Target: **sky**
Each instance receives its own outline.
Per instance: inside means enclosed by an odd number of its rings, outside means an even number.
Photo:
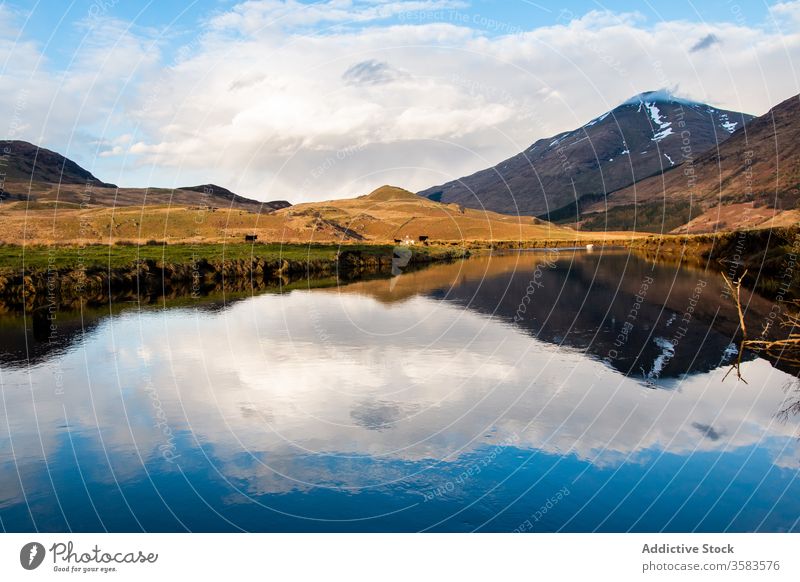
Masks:
[[[416,191],[489,167],[523,150],[538,139],[574,129],[638,93],[661,88],[716,107],[759,114],[800,91],[796,63],[800,63],[800,1],[678,0],[671,2],[480,0],[201,0],[182,2],[115,0],[0,1],[0,138],[26,140],[68,156],[104,181],[130,187],[174,187],[214,183],[258,200],[286,199],[294,203],[357,196],[388,183]]]

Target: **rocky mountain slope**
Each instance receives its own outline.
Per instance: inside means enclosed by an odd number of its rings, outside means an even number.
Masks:
[[[665,91],[651,91],[637,95],[579,128],[537,141],[525,151],[490,168],[460,179],[424,190],[418,194],[434,200],[511,214],[520,214],[575,223],[585,207],[606,199],[612,192],[680,164],[686,153],[697,155],[723,142],[753,117],[747,114],[714,108],[708,105],[679,98]]]
[[[586,209],[588,227],[619,229],[627,222],[628,228],[651,209],[657,209],[659,217],[682,213],[680,224],[673,228],[677,232],[705,232],[746,227],[786,226],[797,223],[800,218],[797,207],[800,196],[800,95],[796,95],[775,106],[767,113],[749,122],[746,127],[738,130],[718,148],[714,148],[698,156],[686,158],[681,165],[661,175],[644,180],[612,194],[606,202],[596,204]],[[662,230],[669,231],[671,225],[665,222]]]

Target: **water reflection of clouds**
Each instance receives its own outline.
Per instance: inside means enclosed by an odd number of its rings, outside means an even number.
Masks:
[[[513,435],[519,448],[573,455],[601,466],[639,461],[657,452],[687,455],[695,451],[729,451],[755,445],[766,447],[777,466],[797,468],[797,420],[777,421],[774,414],[783,406],[785,375],[759,360],[743,365],[749,385],[723,380],[724,369],[668,381],[674,390],[651,390],[574,351],[560,350],[501,323],[453,305],[417,296],[399,309],[359,295],[296,292],[289,295],[257,297],[213,314],[181,310],[126,315],[105,321],[77,347],[27,371],[12,369],[2,372],[5,414],[0,417],[1,504],[20,499],[15,464],[30,478],[65,446],[65,426],[99,457],[109,456],[115,477],[122,481],[142,474],[141,461],[163,464],[158,451],[165,437],[156,427],[156,409],[146,384],[151,381],[171,430],[205,446],[223,476],[245,483],[249,492],[284,491],[316,485],[359,488],[403,479],[414,465],[444,459],[451,461]],[[54,395],[51,380],[55,365],[64,371],[64,396]],[[89,476],[99,481],[113,479],[100,469]],[[314,325],[307,315],[312,308],[321,316]],[[320,347],[321,328],[329,348]],[[408,321],[420,322],[409,332]],[[373,333],[379,323],[385,333]]]

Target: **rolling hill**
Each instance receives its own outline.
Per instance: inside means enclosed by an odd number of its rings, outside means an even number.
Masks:
[[[723,142],[752,118],[749,114],[718,109],[705,104],[679,98],[663,90],[641,93],[579,128],[537,141],[523,152],[492,167],[469,176],[421,191],[420,195],[438,201],[510,214],[530,215],[557,221],[576,222],[585,207],[606,199],[613,192],[680,164],[685,152],[696,155]]]
[[[367,241],[417,240],[420,235],[440,241],[485,240],[517,240],[552,239],[573,240],[581,236],[573,230],[557,226],[533,217],[519,217],[468,208],[455,204],[442,203],[424,198],[406,190],[391,186],[382,186],[369,194],[355,198],[315,203],[300,204],[275,212],[274,218],[284,218],[285,232],[301,238],[311,229],[315,236],[333,237],[340,240]]]
[[[400,188],[384,186],[367,195],[350,199],[301,204],[267,212],[229,207],[214,209],[199,206],[159,205],[80,208],[76,206],[41,207],[25,210],[31,203],[21,202],[0,205],[0,242],[18,244],[38,244],[143,243],[152,240],[174,243],[243,242],[245,235],[256,234],[259,242],[305,243],[310,242],[346,244],[353,243],[391,243],[396,240],[419,243],[419,236],[427,236],[433,242],[459,243],[463,241],[554,240],[569,241],[598,240],[598,233],[582,233],[530,217],[517,217],[465,208],[458,205],[434,202]],[[603,240],[621,235],[601,235]]]
[[[349,199],[291,205],[287,201],[260,202],[242,197],[223,187],[209,184],[172,189],[152,188],[121,188],[102,182],[77,164],[60,155],[24,142],[4,142],[8,155],[2,159],[6,175],[0,198],[0,242],[12,244],[39,244],[143,243],[148,241],[189,242],[239,241],[253,233],[262,241],[306,242],[367,242],[418,241],[421,235],[440,241],[537,240],[546,239],[575,240],[582,236],[569,228],[559,227],[535,218],[510,216],[433,201],[396,187],[384,186],[367,195]]]

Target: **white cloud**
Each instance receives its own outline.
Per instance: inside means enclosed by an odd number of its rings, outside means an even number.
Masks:
[[[796,25],[800,20],[800,1],[795,0],[793,1],[777,3],[769,7],[770,12],[773,18],[780,23],[784,23],[789,26]]]
[[[636,93],[665,86],[679,88],[681,94],[719,106],[759,114],[799,90],[793,64],[800,51],[797,28],[669,21],[650,25],[639,15],[596,11],[521,34],[492,35],[470,27],[470,20],[452,17],[463,3],[442,1],[346,2],[333,0],[312,5],[272,0],[244,2],[209,18],[195,40],[166,65],[154,66],[159,53],[151,47],[152,30],[131,32],[121,23],[110,24],[77,61],[77,71],[61,84],[41,75],[28,83],[32,94],[58,97],[46,122],[37,117],[46,103],[31,108],[31,137],[40,132],[53,136],[87,126],[105,128],[106,136],[138,129],[130,146],[104,151],[106,165],[128,153],[138,166],[105,178],[127,184],[131,174],[165,185],[193,181],[222,183],[243,194],[265,199],[286,198],[293,201],[357,195],[388,181],[414,190],[475,171],[523,150],[536,139],[579,126]],[[726,50],[691,52],[692,47],[711,34]],[[772,7],[784,24],[796,12],[797,2]],[[29,63],[38,55],[28,47],[17,45],[19,63]],[[97,79],[99,86],[89,84],[91,100],[81,109],[88,82]],[[114,59],[104,59],[103,46],[113,46]],[[323,164],[328,168],[322,173],[312,171]],[[92,67],[103,74],[91,77]]]
[[[58,151],[91,167],[93,155],[85,156],[109,138],[107,132],[117,131],[127,116],[126,108],[131,105],[139,75],[161,60],[153,31],[136,30],[127,23],[110,18],[97,18],[91,21],[78,22],[76,27],[81,36],[78,47],[62,70],[56,70],[42,47],[33,42],[16,42],[12,37],[0,35],[0,61],[5,64],[2,73],[4,87],[11,88],[0,93],[0,118],[17,117],[19,131],[9,137],[28,140]]]

